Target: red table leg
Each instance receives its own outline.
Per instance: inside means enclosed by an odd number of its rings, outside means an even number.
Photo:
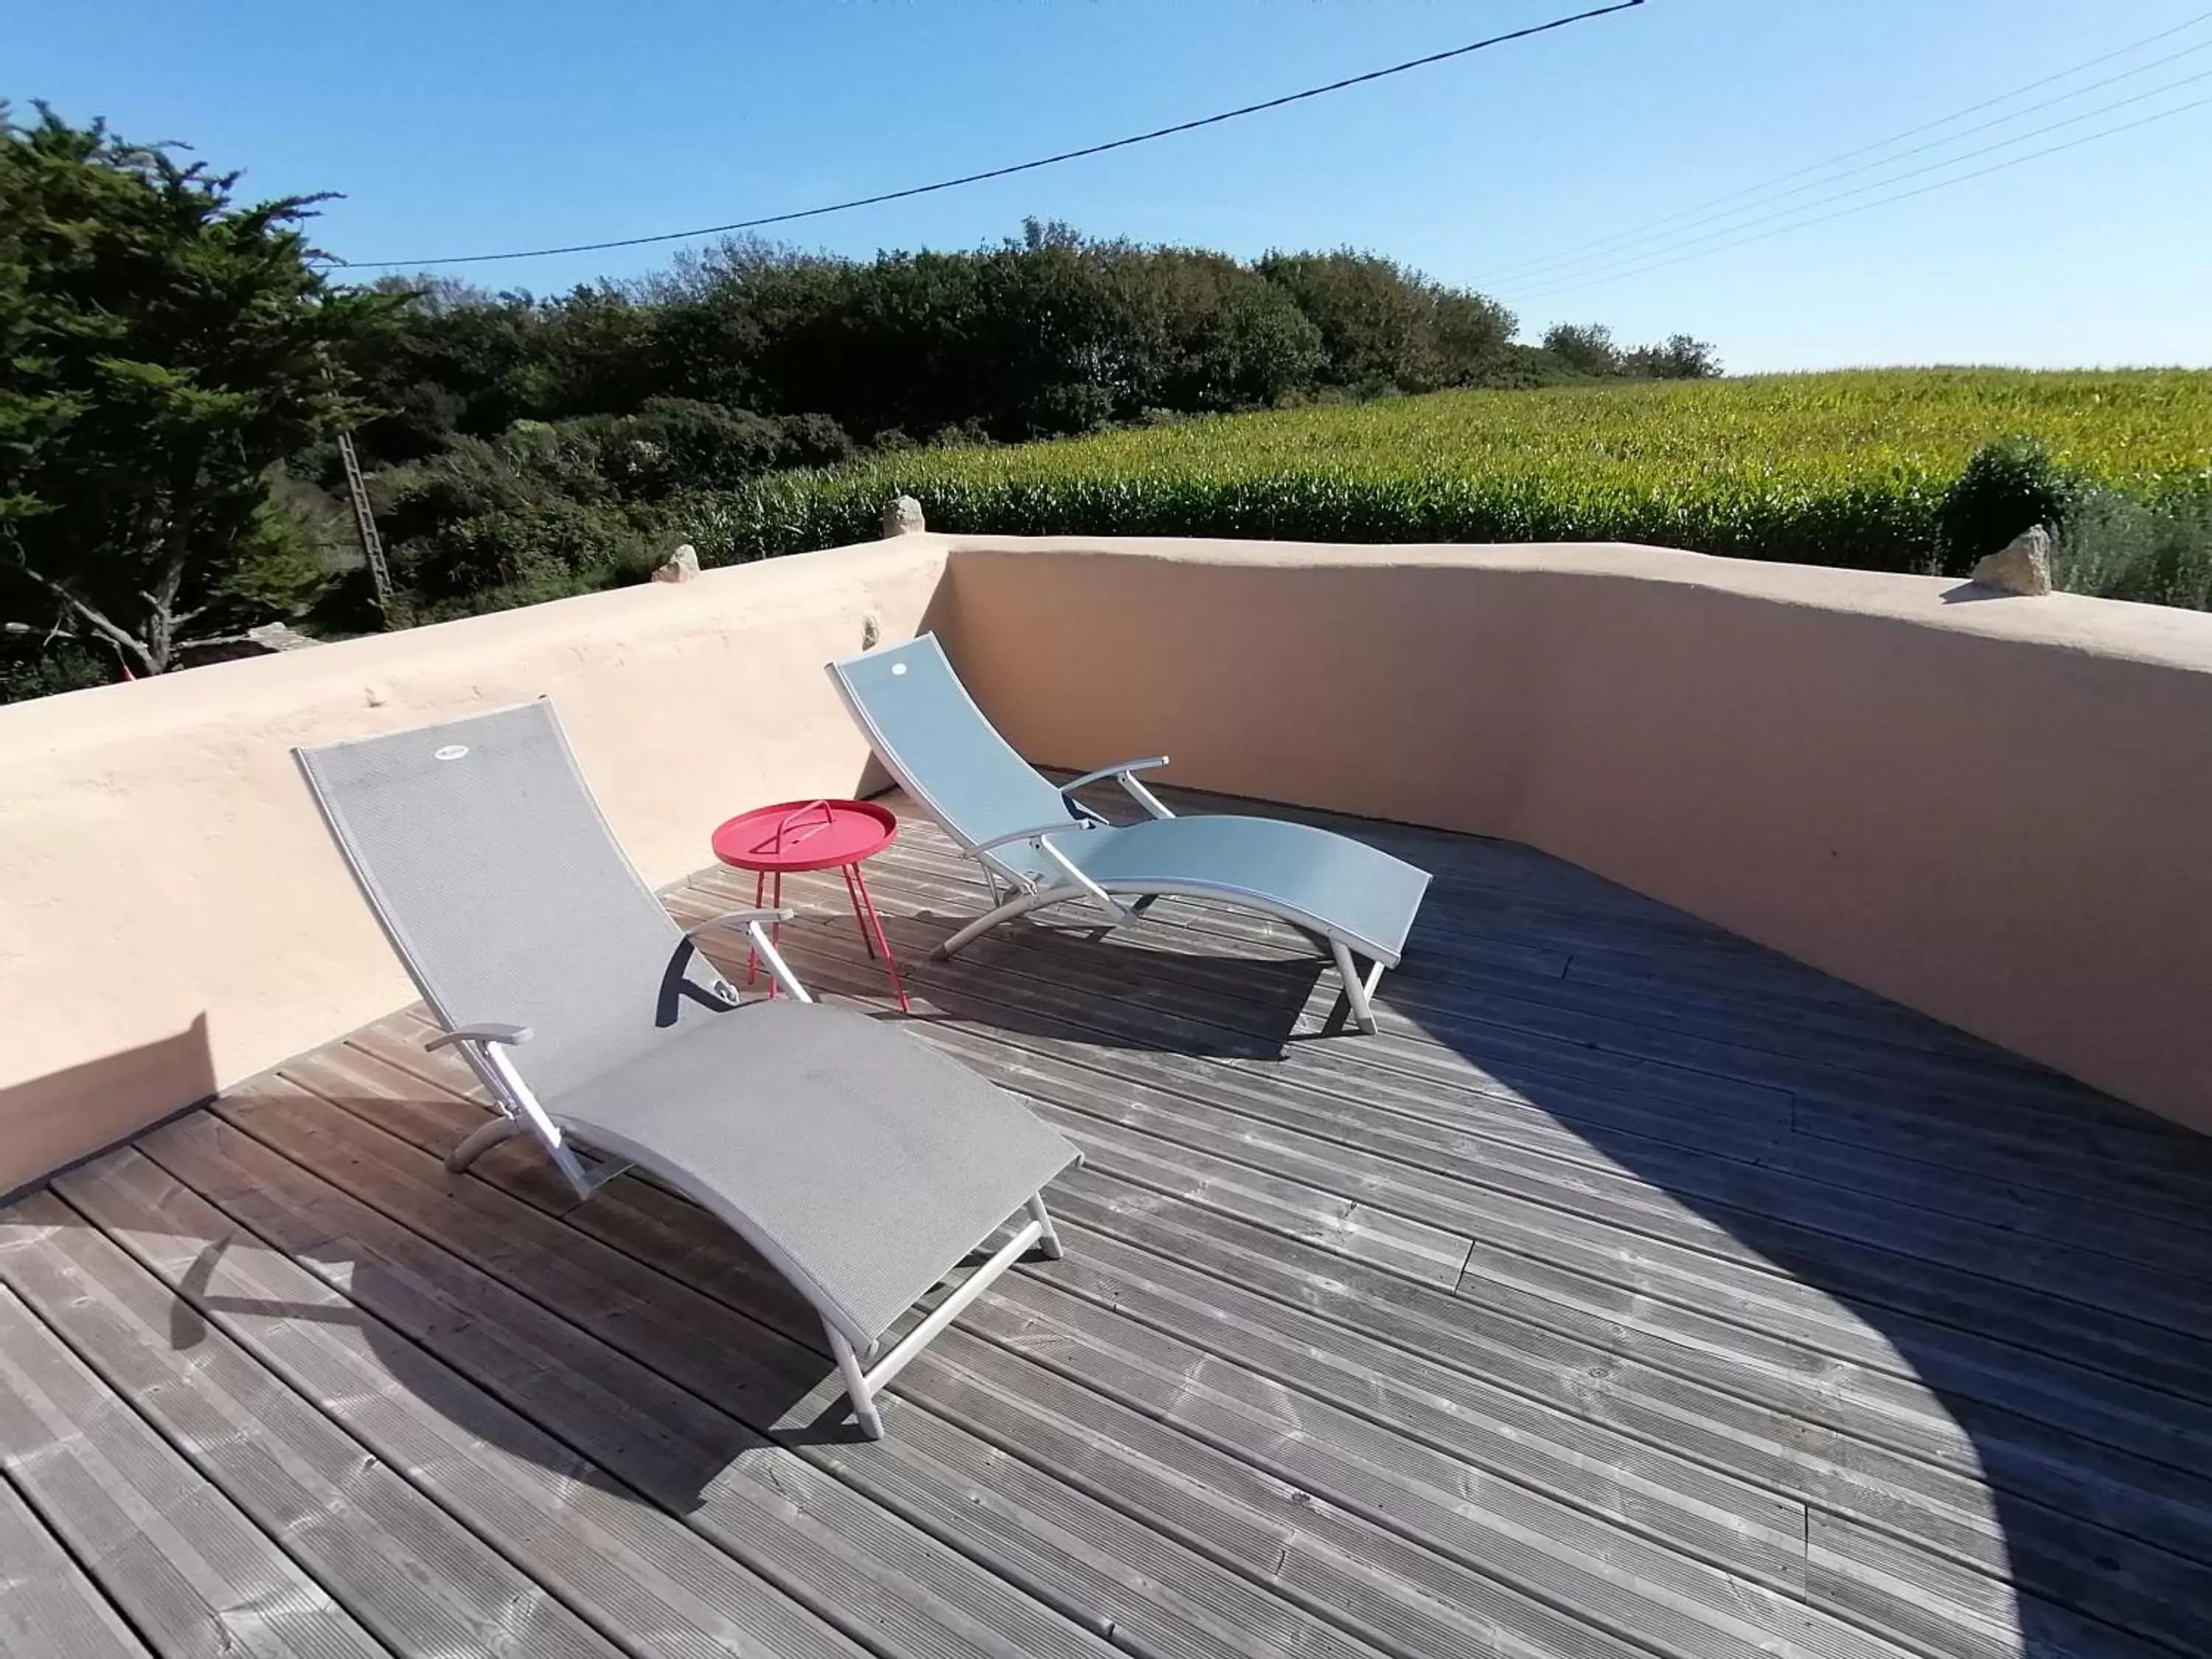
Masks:
[[[848,890],[848,898],[861,933],[865,948],[872,960],[878,957],[877,948],[865,917],[860,893],[855,884],[856,866],[842,866],[840,871]]]
[[[861,866],[856,863],[844,867],[849,893],[854,899],[855,917],[871,955],[879,957],[885,966],[889,980],[902,1013],[912,1012],[889,943],[866,889]]]

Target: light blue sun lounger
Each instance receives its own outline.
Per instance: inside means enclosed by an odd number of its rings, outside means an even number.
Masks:
[[[1384,968],[1395,966],[1430,879],[1430,874],[1355,840],[1300,823],[1245,817],[1175,817],[1134,775],[1168,763],[1165,756],[1108,767],[1055,787],[1022,759],[971,700],[933,635],[829,665],[832,680],[879,759],[916,804],[982,866],[994,908],[939,944],[933,954],[948,957],[999,923],[1052,904],[1089,900],[1117,926],[1139,920],[1154,898],[1169,895],[1219,900],[1283,920],[1322,942],[1333,957],[1357,1025],[1369,1034],[1376,1030],[1370,995]],[[1081,805],[1077,792],[1110,779],[1121,785],[1148,817],[1117,827]]]
[[[333,836],[442,1032],[428,1048],[457,1047],[488,1091],[497,1115],[448,1157],[452,1171],[515,1134],[534,1135],[580,1200],[633,1165],[691,1197],[748,1241],[817,1312],[862,1430],[881,1435],[877,1393],[978,1294],[1032,1246],[1060,1254],[1041,1189],[1079,1155],[1012,1097],[907,1035],[858,1014],[816,1005],[774,948],[763,923],[790,913],[747,910],[717,920],[742,927],[790,998],[745,1001],[695,948],[629,864],[592,799],[548,702],[295,753]],[[881,1339],[959,1262],[1011,1224],[1011,1237],[904,1338],[884,1351]]]

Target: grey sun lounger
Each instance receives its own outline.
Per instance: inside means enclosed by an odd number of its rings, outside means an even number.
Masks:
[[[1354,1020],[1364,1033],[1376,1030],[1370,997],[1384,968],[1396,966],[1430,879],[1429,873],[1348,837],[1296,823],[1242,816],[1175,817],[1134,774],[1168,764],[1165,756],[1108,767],[1055,787],[1019,757],[969,696],[933,635],[828,665],[836,688],[881,762],[911,798],[982,867],[994,907],[940,944],[933,954],[949,957],[999,923],[1049,905],[1089,900],[1116,926],[1139,920],[1156,897],[1172,895],[1219,900],[1285,921],[1322,943],[1334,959]],[[1110,779],[1121,785],[1147,818],[1117,827],[1081,805],[1077,792]]]
[[[451,1170],[516,1134],[534,1134],[580,1200],[632,1165],[687,1194],[735,1230],[817,1311],[860,1425],[872,1437],[883,1432],[875,1396],[936,1334],[1031,1247],[1061,1253],[1041,1190],[1079,1154],[1018,1102],[940,1054],[868,1018],[816,1005],[774,948],[763,924],[788,912],[740,911],[716,921],[741,927],[789,999],[744,1001],[673,921],[621,851],[580,775],[550,705],[543,702],[410,731],[295,752],[334,837],[442,1032],[428,1047],[456,1046],[487,1089],[498,1115],[454,1149]],[[886,1350],[884,1334],[957,1264],[1011,1224],[1011,1237],[908,1334]]]

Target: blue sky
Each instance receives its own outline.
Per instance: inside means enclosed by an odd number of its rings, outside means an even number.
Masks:
[[[1368,246],[1504,300],[1532,335],[1553,319],[1602,319],[1631,341],[1683,329],[1717,343],[1731,369],[1927,362],[2212,364],[2212,104],[1978,179],[1734,247],[1633,242],[1538,264],[1929,121],[2180,24],[2168,39],[1895,147],[1899,150],[2016,112],[2021,118],[1741,215],[1796,211],[1744,235],[1886,194],[1822,199],[2164,86],[2174,89],[1896,185],[1902,191],[2212,95],[2212,0],[1652,0],[1635,11],[1209,131],[1000,182],[811,222],[787,234],[803,245],[864,255],[880,247],[965,246],[1017,232],[1024,215],[1066,219],[1089,232],[1259,253],[1272,246]],[[1507,0],[386,0],[372,7],[252,0],[180,7],[172,0],[11,0],[0,13],[0,97],[49,99],[73,119],[104,113],[129,137],[184,139],[261,194],[335,190],[318,238],[346,258],[405,258],[645,234],[807,206],[1105,139],[1388,64],[1578,8]],[[655,247],[463,270],[479,282],[544,292],[665,262]],[[1674,234],[1723,240],[1733,218]]]

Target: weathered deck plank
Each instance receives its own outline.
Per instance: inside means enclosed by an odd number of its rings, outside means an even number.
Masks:
[[[385,1651],[285,1551],[150,1429],[128,1399],[112,1391],[9,1290],[0,1287],[0,1445],[13,1479],[51,1522],[58,1536],[158,1654],[371,1656]]]
[[[55,1659],[148,1659],[148,1650],[114,1608],[5,1478],[0,1478],[0,1652],[48,1654]]]
[[[881,1443],[830,1431],[836,1389],[811,1315],[757,1257],[687,1200],[632,1176],[580,1206],[523,1143],[450,1178],[437,1161],[484,1109],[465,1066],[422,1051],[420,1013],[398,1013],[60,1181],[8,1212],[0,1266],[1,1633],[25,1652],[450,1651],[1066,1656],[1750,1659],[2150,1659],[2212,1648],[2212,1149],[2064,1079],[1522,848],[1289,812],[1365,836],[1438,872],[1404,967],[1382,981],[1378,1037],[1329,1036],[1339,999],[1297,936],[1254,916],[1170,901],[1152,926],[1101,939],[1078,917],[1004,930],[951,963],[923,957],[981,898],[951,844],[916,822],[869,874],[916,999],[914,1033],[1030,1101],[1091,1157],[1055,1188],[1069,1258],[1018,1267],[901,1376]],[[882,1014],[885,990],[827,875],[793,880],[787,953],[826,996]],[[666,896],[687,921],[751,900],[750,884],[714,870]],[[1179,811],[1241,805],[1174,791]]]
[[[709,1402],[668,1384],[611,1341],[630,1310],[611,1300],[594,1311],[597,1335],[554,1314],[219,1119],[187,1119],[147,1139],[148,1152],[276,1247],[331,1282],[659,1508],[678,1516],[729,1554],[879,1653],[1010,1658],[1097,1653],[1092,1638],[896,1518],[854,1499],[849,1489],[789,1462],[755,1455],[769,1443]]]
[[[1161,1653],[1358,1652],[1358,1649],[1267,1613],[1261,1601],[1101,1508],[1086,1506],[943,1425],[906,1413],[895,1441],[866,1458],[805,1435],[803,1428],[831,1404],[826,1357],[793,1339],[819,1335],[811,1315],[760,1268],[723,1229],[691,1206],[670,1200],[656,1235],[620,1224],[656,1191],[638,1182],[629,1206],[592,1206],[596,1244],[575,1237],[539,1208],[485,1183],[437,1216],[434,1237],[550,1308],[580,1308],[624,1295],[635,1310],[626,1328],[624,1348],[670,1381],[726,1403],[795,1456],[864,1486],[893,1483],[915,1500],[898,1507],[918,1526],[1003,1569],[1018,1550],[1027,1584],[1100,1633],[1140,1634]],[[349,1191],[393,1214],[423,1214],[419,1194],[441,1183],[434,1158],[350,1113],[331,1112],[321,1097],[260,1096],[236,1121],[279,1150],[327,1149],[344,1162]],[[943,1482],[947,1468],[988,1468],[996,1503],[1017,1524],[986,1540],[971,1490]],[[720,1279],[718,1256],[736,1264],[743,1299],[709,1299],[660,1268],[680,1265],[692,1280]],[[363,1073],[309,1063],[287,1076],[343,1090]],[[1053,1550],[1039,1537],[1048,1525],[1083,1540],[1079,1551]],[[1255,1646],[1249,1630],[1269,1621],[1278,1627]],[[436,1144],[451,1146],[457,1125],[449,1119]],[[926,1454],[937,1469],[907,1468]]]
[[[1615,1260],[1637,1267],[1638,1295],[1662,1288],[1650,1274],[1674,1270],[1669,1302],[1705,1340],[1728,1342],[1727,1330],[1708,1316],[1717,1306],[1749,1333],[1743,1340],[1756,1354],[1771,1335],[1805,1344],[1814,1351],[1911,1376],[1932,1351],[1955,1360],[1962,1387],[1978,1376],[1993,1404],[2019,1409],[2075,1432],[2191,1467],[2191,1420],[2202,1421],[2203,1407],[2189,1399],[2143,1395],[2124,1355],[2117,1376],[2082,1380],[2075,1367],[2085,1347],[2071,1335],[2045,1349],[2070,1356],[2036,1368],[2033,1398],[2024,1396],[2009,1348],[1996,1349],[1972,1332],[1917,1322],[1914,1356],[1900,1357],[1887,1329],[1874,1330],[1826,1290],[1812,1291],[1769,1266],[1767,1255],[1683,1207],[1680,1199],[1640,1182],[1627,1182],[1648,1200],[1631,1227],[1598,1225],[1590,1219],[1608,1203],[1607,1181],[1573,1171],[1554,1182],[1545,1205],[1525,1204],[1508,1167],[1489,1159],[1468,1171],[1474,1185],[1448,1188],[1462,1207],[1450,1216],[1436,1208],[1438,1182],[1433,1159],[1420,1158],[1402,1167],[1395,1203],[1404,1213],[1434,1222],[1456,1220],[1462,1231],[1505,1242],[1534,1262],[1526,1272],[1548,1271],[1555,1258],[1586,1261],[1593,1249],[1607,1256],[1601,1283],[1620,1277]],[[2079,1304],[2048,1303],[1960,1279],[1948,1263],[1899,1250],[1839,1249],[1816,1231],[1791,1226],[1786,1236],[1799,1258],[1836,1262],[1834,1282],[1912,1314],[1930,1304],[2006,1341],[2018,1340],[2021,1323],[1998,1316],[2021,1304],[2056,1319],[2100,1324],[2101,1318]],[[1291,1090],[1280,1082],[1224,1102],[1219,1079],[1223,1067],[1184,1060],[1182,1076],[1200,1079],[1200,1097],[1243,1113],[1254,1092],[1288,1100]],[[1373,1186],[1356,1180],[1365,1153],[1347,1150],[1334,1176],[1316,1172],[1311,1156],[1298,1169],[1306,1180],[1382,1203]],[[2185,1358],[2194,1339],[2184,1338],[2145,1370],[2165,1374],[2191,1391],[2203,1376]],[[1221,1130],[1203,1130],[1191,1145],[1203,1149],[1225,1134],[1243,1134],[1236,1155],[1263,1161],[1267,1149],[1234,1117],[1220,1116]],[[978,969],[924,963],[911,976],[926,992]],[[1664,1243],[1668,1230],[1693,1225],[1705,1249],[1684,1252]],[[1261,1177],[1218,1183],[1204,1201],[1227,1205]],[[1707,1206],[1759,1243],[1767,1243],[1761,1228],[1724,1206]],[[1124,1082],[1118,1088],[1123,1117],[1142,1108],[1142,1087]],[[1039,1086],[1050,1097],[1079,1105],[1090,1091],[1048,1083]],[[793,955],[815,970],[827,966],[803,937],[793,938]],[[1169,1164],[1176,1178],[1209,1168],[1201,1152]],[[981,1041],[1038,1047],[1034,1023],[1003,1041],[994,1033]],[[1117,1051],[1101,1061],[1102,1067],[1133,1071],[1135,1058]],[[1893,1266],[1916,1273],[1929,1289],[1883,1273]],[[866,986],[866,979],[842,967],[840,985]],[[1124,1156],[1146,1157],[1141,1143],[1124,1143]],[[1024,1058],[1018,1071],[1033,1075],[1039,1065]],[[1480,1223],[1468,1219],[1468,1206],[1480,1211]],[[1163,1067],[1177,1064],[1173,1056],[1155,1058]],[[1910,1217],[1901,1232],[1921,1225]],[[1018,1075],[1001,1079],[1024,1088]]]
[[[2014,1508],[2008,1536],[1984,1561],[2002,1571],[2005,1545],[2034,1553],[2057,1572],[2070,1572],[2069,1563],[2101,1559],[2124,1583],[2111,1595],[2075,1573],[2077,1590],[2122,1608],[2186,1600],[2204,1589],[2201,1571],[2173,1560],[2166,1548],[2150,1548],[2072,1517],[2102,1515],[2109,1507],[2106,1486],[2063,1467],[2055,1472],[2038,1468],[2026,1482],[2057,1502],[2057,1510]],[[1705,1353],[1669,1341],[1627,1350],[1656,1358],[1693,1378],[1724,1376],[1726,1386],[1755,1397],[1754,1421],[1776,1410],[1834,1417],[1837,1395],[1850,1398],[1848,1379],[1815,1353],[1785,1359],[1782,1375],[1765,1374],[1764,1366],[1714,1367]],[[1961,1440],[1941,1398],[1913,1386],[1902,1389],[1875,1377],[1860,1380],[1858,1415],[1840,1418],[1861,1437],[1897,1441],[1925,1455],[1957,1455],[1971,1467],[1973,1450]],[[2212,1536],[2203,1527],[2205,1486],[2178,1471],[2136,1466],[2134,1474],[2149,1477],[2143,1498],[2178,1482],[2186,1493],[2181,1504],[2136,1505],[2127,1518],[2170,1547],[2195,1538],[2199,1559],[2212,1559]],[[1880,1496],[1858,1490],[1850,1501],[1879,1505],[1889,1526],[1926,1528],[1941,1544],[1958,1549],[1959,1541],[1944,1534],[1957,1516],[1914,1516],[1895,1490]],[[1237,1182],[1208,1183],[1190,1200],[1188,1211],[1229,1218],[1239,1214]],[[1413,1288],[1370,1278],[1360,1288],[1367,1299],[1391,1303],[1390,1319],[1407,1323],[1403,1296]],[[1864,1439],[1835,1443],[1835,1455],[1856,1471],[1883,1460]],[[1147,1189],[1139,1172],[1143,1225],[1182,1206],[1162,1206],[1158,1186]],[[1011,1087],[1036,1087],[1034,1061],[1026,1056],[1018,1066],[993,1073]],[[1327,1239],[1277,1226],[1272,1252],[1279,1256],[1298,1238],[1308,1244]],[[1610,1332],[1611,1321],[1601,1315],[1584,1322],[1598,1337],[1634,1340],[1635,1332]],[[1803,1443],[1809,1425],[1784,1417],[1778,1425],[1784,1440]],[[1223,1277],[1232,1281],[1263,1276],[1267,1270],[1249,1259]],[[1829,1469],[1824,1495],[1831,1497],[1853,1490],[1840,1471]],[[1180,1259],[1193,1248],[1187,1237],[1158,1244],[1164,1255]],[[1912,1470],[1909,1461],[1901,1467],[1920,1485],[1944,1485],[1927,1469]],[[1103,1175],[1121,1175],[1109,1154],[1094,1159],[1093,1170]],[[1532,1305],[1555,1317],[1558,1310],[1530,1297],[1512,1311],[1526,1318]],[[1248,1213],[1238,1224],[1267,1228],[1270,1220],[1264,1211]],[[939,969],[924,965],[909,978],[925,988]],[[1062,1185],[1081,1192],[1094,1173],[1068,1176]],[[1742,1455],[1723,1441],[1723,1467],[1734,1468]],[[1899,1605],[1909,1622],[1917,1593],[1907,1589]],[[1678,1419],[1662,1419],[1665,1431],[1680,1437],[1685,1427]],[[924,1030],[945,1041],[951,1029],[932,1021]],[[1338,1279],[1355,1271],[1340,1261],[1327,1270]],[[1854,1586],[1853,1597],[1863,1610],[1869,1603],[1869,1592]],[[1972,1506],[1972,1485],[1953,1500]],[[805,945],[794,945],[794,957],[808,961]],[[1611,1370],[1620,1363],[1607,1355],[1599,1364]],[[1920,1407],[1917,1429],[1909,1426],[1917,1403]],[[1904,1425],[1890,1420],[1905,1412]]]
[[[0,1243],[0,1277],[118,1394],[134,1401],[164,1437],[265,1532],[283,1540],[301,1565],[368,1630],[394,1649],[583,1659],[618,1653],[538,1585],[510,1565],[221,1334],[206,1328],[103,1235],[84,1226],[59,1199],[40,1194],[18,1206],[10,1238]]]
[[[148,1158],[129,1149],[64,1176],[58,1184],[74,1206],[131,1252],[200,1318],[224,1332],[440,1503],[630,1652],[717,1656],[732,1651],[787,1659],[851,1659],[864,1652],[670,1515],[634,1499],[617,1483],[381,1322],[329,1283],[264,1243]]]

